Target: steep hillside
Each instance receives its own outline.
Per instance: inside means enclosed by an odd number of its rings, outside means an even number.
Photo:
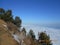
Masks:
[[[8,30],[7,25],[3,20],[0,20],[0,45],[19,45],[17,41],[15,40],[14,39],[11,35]]]
[[[8,28],[10,33],[13,34],[20,33],[20,32],[17,26],[10,22],[7,22],[7,28]]]

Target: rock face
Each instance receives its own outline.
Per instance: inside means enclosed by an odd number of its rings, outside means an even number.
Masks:
[[[8,30],[10,29],[7,28],[7,24],[2,20],[0,20],[0,45],[19,45],[17,41],[13,38],[11,34]]]

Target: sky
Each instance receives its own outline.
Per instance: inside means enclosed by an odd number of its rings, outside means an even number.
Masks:
[[[37,23],[43,24],[47,23],[45,24],[54,23],[58,24],[59,23],[60,25],[60,0],[0,0],[0,8],[4,8],[6,10],[11,9],[14,17],[17,16],[19,16],[22,20],[23,23],[36,23],[39,24]]]

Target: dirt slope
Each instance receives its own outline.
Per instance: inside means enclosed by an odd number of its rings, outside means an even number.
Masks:
[[[17,41],[15,40],[14,39],[9,32],[6,24],[3,20],[0,20],[0,45],[19,45]]]

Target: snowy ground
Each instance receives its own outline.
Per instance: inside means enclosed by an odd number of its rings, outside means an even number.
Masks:
[[[21,25],[24,27],[25,27],[27,32],[29,32],[30,28],[31,29],[35,32],[36,38],[38,37],[38,32],[46,31],[47,34],[50,35],[51,40],[54,40],[52,41],[53,45],[60,45],[60,29],[52,28],[50,28],[38,25],[26,24]]]

